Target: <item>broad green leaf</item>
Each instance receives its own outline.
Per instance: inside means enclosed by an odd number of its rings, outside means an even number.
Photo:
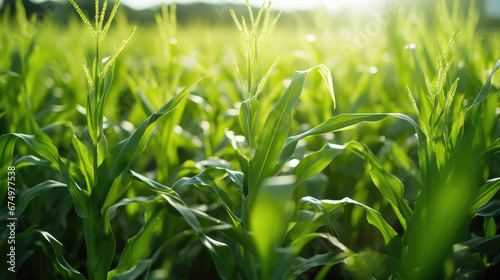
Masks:
[[[366,271],[366,266],[356,253],[352,251],[343,244],[336,238],[328,234],[320,233],[313,233],[304,236],[297,240],[293,243],[295,254],[297,255],[305,244],[316,238],[320,238],[324,239],[342,251],[341,253],[332,252],[328,254],[337,254],[344,255],[350,259],[350,265],[354,265],[358,270],[355,274],[355,278],[360,279],[373,279]],[[300,263],[299,267],[302,267],[301,269],[307,268],[302,266],[305,259],[298,257],[294,259],[294,264],[289,269],[289,273],[296,269],[293,266]],[[318,265],[323,265],[325,264],[315,263]],[[338,263],[331,263],[330,266]],[[308,263],[308,265],[313,265],[313,263]],[[308,259],[313,261],[314,258]],[[348,259],[343,260],[347,261]],[[290,278],[290,275],[287,277]],[[301,273],[306,271],[302,271]]]
[[[83,275],[76,270],[68,263],[64,257],[63,252],[63,245],[56,239],[52,235],[45,231],[41,230],[36,230],[41,236],[42,241],[41,245],[45,252],[49,257],[55,267],[64,279],[78,280],[82,280],[86,279]]]
[[[21,243],[33,233],[36,232],[39,226],[38,225],[34,225],[32,226],[31,226],[23,232],[16,233],[16,241],[19,245]]]
[[[478,209],[475,215],[475,216],[490,217],[495,217],[499,215],[500,215],[500,200],[496,199],[495,199],[486,204]]]
[[[148,259],[139,260],[134,266],[127,271],[116,275],[111,278],[111,280],[129,280],[136,279],[141,276],[144,276],[144,271],[148,269],[158,258],[161,252],[167,248],[175,244],[181,240],[187,237],[196,235],[198,233],[194,230],[190,229],[181,232],[169,239],[158,248],[152,256]],[[234,229],[234,227],[227,225],[216,225],[218,226],[204,227],[203,230],[204,233],[209,233],[213,231],[225,231],[229,229]],[[109,280],[111,275],[110,274],[108,278]]]
[[[486,81],[478,94],[475,99],[473,103],[468,109],[469,110],[478,104],[486,100],[490,92],[491,88],[491,83],[492,77],[496,71],[500,68],[500,61],[499,59],[491,71]]]
[[[140,203],[151,201],[157,198],[156,196],[142,197],[144,196],[139,196],[137,197],[136,197],[129,199],[126,198],[116,203],[109,208],[109,218],[112,219],[115,217],[116,211],[119,207],[124,206],[135,203],[137,203],[142,202]]]
[[[188,225],[194,230],[198,233],[202,233],[202,228],[200,223],[197,218],[197,216],[205,218],[219,224],[225,224],[220,221],[208,215],[203,212],[192,209],[187,206],[176,192],[170,188],[143,176],[131,170],[132,175],[134,178],[147,184],[155,191],[161,192],[163,198],[178,211]]]
[[[407,230],[407,221],[412,217],[412,212],[408,205],[403,201],[404,187],[400,180],[393,175],[387,172],[375,156],[367,146],[356,142],[349,142],[346,146],[360,157],[368,161],[371,176],[374,183],[384,197],[391,205],[404,229]]]
[[[114,180],[102,207],[101,208],[102,210],[107,209],[107,208],[112,206],[116,201],[118,201],[128,188],[130,186],[131,182],[129,173],[122,173]]]
[[[146,222],[145,224],[138,234],[128,240],[121,255],[117,268],[109,273],[108,274],[108,279],[116,275],[126,272],[135,266],[140,260],[148,258],[151,254],[153,237],[159,229],[161,229],[162,224],[165,220],[165,208],[161,205],[152,205],[146,210],[145,217]]]
[[[265,179],[274,175],[274,171],[287,137],[292,121],[292,112],[301,94],[305,78],[309,72],[317,67],[302,71],[296,71],[289,86],[283,95],[276,104],[265,121],[263,128],[258,140],[257,146],[253,160],[251,164],[249,178],[249,201],[251,206],[258,195],[261,183]],[[320,69],[324,68],[323,65]]]
[[[403,244],[400,238],[396,232],[384,219],[380,213],[365,205],[347,197],[341,200],[321,200],[311,197],[303,197],[300,201],[302,209],[307,204],[316,206],[322,211],[324,215],[328,217],[328,213],[336,210],[348,204],[352,204],[365,209],[368,222],[377,228],[381,233],[384,239],[387,250],[392,256],[397,257],[402,253]],[[327,220],[330,224],[332,222]]]
[[[38,166],[47,169],[53,169],[54,171],[58,171],[51,165],[50,161],[43,159],[31,155],[27,155],[19,158],[14,164],[16,168],[20,168],[28,166]],[[52,166],[53,168],[50,167]]]
[[[499,153],[500,153],[500,138],[497,138],[493,144],[487,149],[480,154],[480,158],[483,159],[488,159],[488,157],[495,155]]]
[[[205,235],[201,235],[200,238],[202,243],[208,250],[213,260],[219,275],[222,279],[226,280],[241,279],[241,278],[237,276],[238,266],[230,250],[228,245],[222,242],[213,239]]]
[[[497,235],[493,237],[474,237],[464,242],[457,244],[453,245],[453,257],[456,267],[460,268],[467,260],[470,256],[476,253],[489,254],[498,253],[500,249],[500,235]]]
[[[364,122],[372,122],[379,121],[390,117],[385,114],[341,114],[331,118],[319,125],[298,135],[292,136],[287,139],[284,147],[279,159],[278,163],[286,162],[291,159],[294,153],[299,140],[309,136],[322,134],[332,132],[348,127]]]
[[[336,108],[336,100],[334,92],[332,79],[330,70],[325,66],[322,64],[320,64],[317,68],[318,71],[322,77],[326,84],[329,92],[332,98],[333,103],[333,107]]]
[[[465,113],[465,116],[463,129],[464,137],[468,133],[474,133],[475,129],[481,118],[481,114],[484,106],[481,106],[482,102],[486,100],[490,93],[491,89],[491,82],[492,78],[495,73],[500,67],[500,59],[491,71],[486,81],[476,97],[473,103],[467,110]]]
[[[306,234],[295,240],[291,245],[294,249],[294,256],[298,256],[300,253],[303,247],[308,243],[317,238],[322,238],[326,240],[344,252],[349,252],[350,250],[345,246],[341,243],[334,237],[328,234],[314,232],[316,233],[312,233]]]
[[[254,234],[255,242],[259,253],[262,270],[263,278],[266,279],[271,276],[274,266],[280,262],[275,250],[282,242],[287,230],[290,211],[291,196],[294,188],[295,176],[282,176],[265,180],[262,189],[258,196],[255,204],[252,210],[251,221],[251,228]]]
[[[139,174],[131,170],[130,172],[133,178],[137,179],[137,180],[145,183],[154,191],[160,192],[166,194],[168,194],[168,196],[173,198],[178,201],[178,202],[183,203],[182,199],[180,197],[175,191],[170,188],[159,183],[146,177]]]
[[[201,211],[195,209],[191,209],[182,202],[178,201],[174,196],[167,194],[161,194],[167,201],[171,205],[179,212],[187,224],[192,228],[198,233],[203,233],[201,225],[197,217],[200,217],[215,223],[219,225],[226,225],[226,223],[219,220]]]
[[[331,118],[319,125],[309,130],[297,135],[289,137],[286,141],[278,161],[279,164],[287,161],[292,158],[299,140],[309,136],[322,134],[332,132],[364,122],[374,122],[394,117],[405,121],[412,125],[415,130],[419,143],[419,150],[418,148],[420,163],[420,169],[423,174],[422,177],[427,178],[426,174],[430,174],[429,167],[430,169],[430,161],[427,148],[427,138],[425,134],[417,124],[412,119],[405,115],[396,113],[375,113],[371,114],[343,114],[335,116]],[[429,185],[424,183],[425,186]]]
[[[154,107],[151,103],[146,95],[138,85],[136,88],[135,86],[136,91],[142,106],[143,111],[148,115],[152,115],[155,111]]]
[[[496,178],[488,181],[477,191],[477,195],[472,203],[469,211],[472,216],[478,209],[480,207],[487,203],[497,192],[500,188],[500,178]]]
[[[87,190],[91,192],[91,188],[94,184],[94,168],[90,161],[91,156],[88,151],[86,146],[73,134],[72,141],[73,146],[77,154],[79,167],[81,172],[84,176],[87,184]],[[71,127],[72,131],[73,131],[72,125]]]
[[[66,187],[68,185],[56,181],[48,180],[26,190],[21,192],[17,198],[16,209],[16,216],[20,216],[23,212],[31,200],[40,194],[53,189],[56,188]]]
[[[323,211],[317,214],[316,209],[310,210],[301,210],[297,213],[297,217],[294,223],[293,222],[293,227],[288,230],[286,240],[288,242],[283,245],[290,246],[291,242],[292,243],[306,236],[315,232],[319,228],[332,221],[336,220],[343,213],[343,207],[337,211],[334,211],[328,214],[328,216],[322,215]],[[331,226],[331,232],[333,229]]]
[[[139,278],[140,276],[144,276],[144,272],[151,267],[153,263],[157,260],[160,254],[165,248],[168,244],[168,242],[166,242],[156,250],[156,251],[151,258],[139,260],[135,265],[128,270],[122,273],[116,275],[111,278],[111,280],[133,280]],[[110,274],[108,274],[108,279],[110,279]]]
[[[88,217],[88,195],[86,191],[82,190],[71,176],[68,168],[60,157],[57,149],[51,142],[50,138],[41,131],[35,135],[17,134],[7,134],[0,137],[0,144],[4,145],[2,157],[2,168],[7,169],[11,161],[12,163],[13,149],[15,144],[16,138],[20,138],[33,150],[43,158],[51,162],[58,172],[62,174],[66,182],[69,191],[74,201],[76,213],[82,218]]]
[[[229,177],[233,182],[238,190],[243,191],[244,177],[244,173],[227,169],[226,170],[226,171]]]
[[[234,214],[232,209],[233,205],[233,202],[227,193],[223,190],[218,187],[214,182],[227,176],[228,172],[226,169],[218,168],[210,168],[195,176],[191,178],[182,178],[175,183],[172,187],[173,191],[179,192],[179,189],[184,186],[193,185],[203,190],[209,191],[215,194],[222,205],[228,213],[232,219],[234,224],[237,226],[241,223],[241,219]]]
[[[349,254],[345,252],[339,253],[333,252],[323,254],[317,254],[310,258],[306,258],[298,257],[294,259],[291,267],[286,279],[291,279],[289,280],[296,279],[301,273],[305,272],[314,267],[326,265],[335,265],[344,262],[348,257],[349,259]]]
[[[239,118],[240,126],[242,130],[244,136],[250,141],[252,140],[249,137],[251,132],[250,123],[250,110],[248,102],[251,102],[249,101],[245,101],[241,103],[240,107]]]
[[[345,147],[343,146],[331,144],[326,144],[321,150],[310,154],[300,161],[293,171],[293,175],[297,178],[295,185],[298,185],[320,172],[329,165],[332,160],[343,151]]]

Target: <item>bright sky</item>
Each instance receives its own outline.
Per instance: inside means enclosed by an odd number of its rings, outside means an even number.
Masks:
[[[329,10],[333,10],[347,4],[362,7],[360,8],[369,9],[379,5],[388,0],[272,0],[272,6],[274,10],[306,9],[315,8],[319,6],[328,8]],[[136,9],[143,9],[162,4],[162,3],[171,4],[175,0],[121,0],[122,3]],[[185,3],[200,2],[220,4],[245,4],[245,0],[176,0],[175,3]],[[260,7],[264,0],[249,0],[252,5]],[[47,0],[31,0],[34,2],[43,2]],[[0,8],[4,1],[0,0]],[[66,0],[57,0],[60,1],[68,1]]]
[[[334,9],[346,4],[354,5],[357,4],[361,4],[365,7],[372,4],[379,4],[384,1],[378,0],[272,0],[272,8],[280,10],[314,8],[321,5],[330,9]],[[163,3],[169,4],[173,2],[172,0],[122,0],[122,3],[134,8],[139,9],[147,8],[156,5]],[[180,3],[201,2],[224,4],[227,3],[244,4],[245,0],[178,0],[174,2]],[[264,0],[250,0],[251,5],[261,6]]]

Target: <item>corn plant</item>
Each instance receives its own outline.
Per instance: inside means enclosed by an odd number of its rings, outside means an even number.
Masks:
[[[72,147],[78,156],[77,162],[73,163],[60,157],[58,150],[52,143],[51,139],[42,129],[33,135],[15,133],[3,135],[0,139],[2,150],[2,171],[6,171],[12,161],[15,142],[19,138],[41,157],[40,163],[45,163],[62,175],[65,182],[47,181],[22,193],[23,201],[26,205],[32,197],[56,187],[66,186],[73,200],[76,214],[81,218],[85,240],[87,255],[87,277],[72,267],[64,257],[62,244],[49,233],[42,229],[30,228],[24,234],[29,234],[35,231],[39,233],[43,242],[43,248],[62,277],[66,279],[119,279],[125,277],[132,279],[139,276],[149,267],[146,260],[137,265],[139,253],[132,258],[127,246],[116,269],[110,270],[116,251],[116,243],[110,221],[118,206],[128,204],[118,201],[129,185],[127,177],[122,175],[142,153],[154,129],[154,124],[159,118],[169,114],[182,104],[199,80],[188,86],[157,111],[153,113],[137,127],[131,136],[118,143],[110,149],[106,140],[104,125],[104,107],[113,79],[114,63],[136,30],[135,26],[111,57],[101,61],[99,48],[109,29],[120,3],[116,1],[105,24],[105,16],[107,5],[105,0],[101,11],[99,5],[99,0],[95,2],[95,22],[93,26],[80,8],[74,1],[70,0],[95,40],[94,62],[90,71],[84,58],[83,67],[88,86],[86,113],[88,131],[92,146],[91,151],[74,133],[73,126],[68,122],[52,125],[67,127],[71,132]],[[153,218],[145,226],[129,243],[134,244],[146,236],[150,236],[155,230]],[[75,171],[84,177],[84,188],[77,182]],[[2,185],[2,201],[7,191],[6,184]],[[17,207],[17,215],[21,214],[26,206]],[[152,248],[144,248],[146,255]]]

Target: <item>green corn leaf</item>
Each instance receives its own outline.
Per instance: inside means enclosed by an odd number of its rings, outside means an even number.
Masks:
[[[16,234],[16,242],[21,243],[29,237],[32,233],[36,232],[39,226],[38,225],[35,225],[31,226],[23,232],[20,232]]]
[[[130,199],[126,198],[116,203],[109,208],[109,218],[112,219],[115,217],[116,211],[119,207],[125,206],[131,204],[138,203],[142,203],[151,201],[157,198],[156,196],[142,197],[144,196],[138,196]]]
[[[499,215],[500,215],[500,200],[496,199],[495,199],[484,205],[478,209],[475,215],[475,216],[490,217],[495,217]]]
[[[130,178],[129,173],[122,173],[115,179],[111,187],[102,207],[102,209],[107,209],[105,208],[110,207],[117,201],[118,201],[128,188],[130,186],[131,182]]]
[[[243,132],[248,141],[250,147],[253,147],[253,143],[255,143],[257,139],[257,136],[259,132],[259,128],[260,108],[258,100],[251,100],[249,101],[245,101],[241,104],[240,111],[240,124]]]
[[[294,256],[298,256],[300,253],[303,247],[308,243],[317,238],[321,238],[326,240],[341,250],[345,252],[349,252],[350,250],[345,246],[337,240],[337,238],[325,233],[321,233],[313,232],[315,233],[311,233],[303,235],[294,241],[291,245],[294,249]]]
[[[332,132],[364,122],[374,122],[394,117],[405,121],[412,125],[415,130],[418,140],[419,145],[418,149],[420,166],[420,170],[423,178],[429,181],[430,168],[430,159],[427,147],[427,137],[420,127],[409,117],[403,114],[393,113],[376,113],[372,114],[345,114],[334,116],[321,124],[309,130],[297,135],[289,137],[286,141],[278,161],[281,164],[292,158],[299,140],[309,136],[322,134]],[[424,186],[428,186],[429,182],[424,182]]]
[[[153,237],[159,229],[161,229],[162,224],[165,220],[165,208],[161,205],[153,205],[146,210],[145,217],[146,222],[145,224],[138,234],[128,240],[122,253],[117,267],[116,269],[108,273],[108,279],[116,275],[121,274],[129,270],[139,263],[139,261],[143,259],[147,259],[151,253]]]
[[[345,147],[343,146],[331,144],[326,144],[321,150],[310,154],[305,157],[295,168],[292,175],[296,176],[297,180],[295,184],[296,186],[320,172],[329,165],[332,160],[343,151]]]
[[[154,191],[160,192],[166,194],[168,194],[169,197],[173,198],[178,201],[178,202],[183,203],[182,199],[180,197],[175,191],[170,188],[159,183],[146,177],[139,174],[131,170],[130,172],[133,178],[137,180],[145,183]]]
[[[375,184],[382,194],[390,203],[397,215],[400,222],[406,231],[407,225],[407,221],[411,218],[412,212],[408,205],[403,201],[404,187],[400,181],[394,176],[386,171],[378,160],[366,146],[356,142],[351,142],[344,146],[334,145],[326,146],[320,151],[310,155],[310,159],[306,157],[296,168],[294,172],[298,179],[298,184],[308,178],[324,169],[330,162],[335,157],[344,150],[345,147],[359,155],[362,158],[368,161],[370,169],[370,173]]]
[[[16,168],[20,168],[30,166],[36,166],[41,167],[45,169],[56,171],[57,171],[53,165],[51,165],[50,161],[43,159],[31,155],[21,156],[18,160],[16,160],[14,164]]]
[[[274,107],[265,122],[262,133],[259,138],[258,144],[253,161],[251,165],[251,170],[249,178],[249,196],[256,196],[259,190],[259,186],[264,179],[273,175],[275,166],[281,150],[286,140],[287,135],[291,125],[292,119],[292,111],[300,96],[302,89],[305,77],[310,70],[304,71],[297,71],[292,79],[292,82],[278,102]],[[249,202],[256,198],[252,197]]]
[[[73,268],[65,259],[63,253],[63,245],[59,241],[46,231],[40,230],[35,230],[40,234],[42,242],[41,245],[45,252],[49,257],[55,267],[64,279],[71,280],[83,280],[87,278]]]
[[[161,117],[166,115],[171,112],[181,104],[187,97],[189,93],[201,80],[201,78],[187,87],[173,98],[165,105],[141,124],[131,136],[115,145],[98,169],[95,189],[91,195],[98,201],[100,205],[103,205],[106,198],[115,179],[127,169],[133,161],[134,161],[141,155],[152,132],[152,125]],[[100,211],[104,211],[104,206]],[[108,202],[111,204],[114,202]]]
[[[274,171],[282,149],[285,143],[292,121],[292,112],[301,94],[306,75],[312,70],[318,68],[325,72],[323,65],[303,71],[296,71],[288,88],[272,110],[266,120],[258,140],[257,146],[251,168],[249,180],[249,200],[251,205],[258,194],[260,186],[264,179],[274,175]]]
[[[233,205],[233,202],[227,193],[223,190],[218,187],[214,182],[227,176],[227,172],[226,169],[218,168],[212,168],[206,170],[199,174],[191,178],[182,178],[175,183],[172,187],[173,191],[179,192],[179,189],[185,186],[193,185],[203,190],[208,191],[214,193],[219,201],[230,216],[234,223],[237,227],[241,223],[241,219],[234,214],[232,209]]]
[[[341,250],[341,253],[331,252],[330,254],[338,254],[348,256],[350,265],[356,267],[355,278],[360,279],[375,279],[367,273],[366,266],[359,256],[340,242],[334,237],[328,234],[318,233],[314,233],[306,235],[298,240],[294,245],[294,249],[296,253],[300,252],[300,248],[307,243],[316,238],[321,238],[325,240]],[[294,263],[296,264],[300,263],[302,265],[305,259],[298,257],[294,259]],[[288,268],[289,273],[294,270],[292,263],[292,266]],[[331,263],[330,266],[338,263]],[[308,263],[308,265],[313,265],[313,263]],[[300,268],[305,270],[305,267]],[[304,270],[300,273],[305,272]],[[314,257],[310,259],[311,261]],[[315,263],[321,265],[323,264]],[[345,261],[347,262],[347,258]]]
[[[280,263],[279,255],[275,248],[280,245],[286,233],[288,225],[288,220],[290,213],[289,204],[294,187],[295,180],[295,176],[278,176],[280,177],[270,178],[263,182],[262,190],[259,194],[252,210],[251,223],[251,228],[254,234],[255,242],[257,246],[262,267],[262,271],[263,279],[268,279],[276,268],[274,267]]]
[[[248,101],[243,101],[240,106],[239,119],[240,125],[244,136],[248,138],[250,135],[250,131],[251,131],[249,122],[250,120],[250,110],[249,106]]]
[[[500,178],[496,178],[488,181],[477,191],[477,195],[471,205],[469,213],[472,215],[477,212],[478,208],[482,206],[488,202],[497,192],[500,188]]]
[[[152,265],[156,260],[165,246],[162,245],[155,253],[151,258],[147,259],[142,259],[138,261],[135,265],[128,270],[122,273],[116,275],[111,278],[111,280],[133,280],[138,278],[142,276],[144,276],[146,270],[150,269]]]
[[[469,258],[472,255],[476,253],[488,254],[497,253],[500,249],[500,235],[497,235],[493,237],[474,237],[462,243],[456,244],[453,247],[453,258],[455,265],[455,267],[459,268],[463,266]]]
[[[469,110],[478,104],[486,100],[489,95],[491,88],[491,82],[493,74],[500,68],[500,60],[499,60],[491,71],[485,83],[476,97],[473,103],[468,109]]]
[[[326,217],[331,212],[336,210],[348,204],[352,204],[365,209],[368,222],[377,228],[383,236],[385,242],[386,248],[390,255],[397,257],[401,254],[403,246],[402,242],[395,230],[386,222],[380,213],[369,207],[363,204],[349,198],[345,198],[341,200],[321,200],[311,197],[303,197],[300,202],[303,208],[306,205],[312,205],[318,207]],[[332,222],[327,220],[329,224]]]
[[[214,218],[203,212],[198,210],[189,208],[175,191],[170,188],[143,176],[133,171],[131,171],[133,177],[136,179],[145,183],[152,188],[152,189],[161,193],[163,198],[166,199],[169,204],[176,209],[183,218],[188,225],[197,233],[203,233],[201,225],[197,217],[200,217],[210,221],[218,225],[224,225],[231,226],[223,222],[218,219]]]
[[[213,239],[205,235],[201,235],[200,239],[202,243],[208,250],[213,260],[220,277],[225,280],[242,279],[237,275],[238,267],[236,261],[234,258],[228,245],[222,242]]]
[[[470,131],[471,134],[477,125],[480,119],[481,113],[483,109],[482,106],[479,106],[482,102],[486,100],[490,93],[491,89],[491,82],[492,78],[495,73],[500,67],[500,59],[491,71],[486,81],[476,97],[473,103],[467,110],[465,113],[464,126],[464,130]]]
[[[238,190],[242,191],[243,190],[244,178],[244,173],[227,169],[226,170],[228,176],[233,182]]]
[[[129,280],[136,279],[141,276],[144,276],[144,272],[157,260],[161,252],[166,249],[180,241],[180,240],[185,238],[196,234],[196,231],[189,229],[191,230],[186,230],[177,234],[161,245],[152,256],[148,259],[139,260],[136,265],[135,265],[127,271],[122,273],[118,274],[111,278],[111,280]],[[218,226],[204,227],[203,230],[204,233],[209,233],[213,231],[226,231],[235,228],[229,225],[216,225]]]
[[[320,227],[326,224],[332,234],[336,234],[335,233],[332,222],[338,218],[343,212],[343,208],[344,204],[340,203],[335,206],[337,207],[331,208],[331,207],[327,210],[323,204],[318,200],[309,196],[303,197],[299,200],[299,209],[306,209],[307,206],[314,206],[312,213],[304,212],[298,217],[302,219],[297,221],[300,223],[293,227],[291,231],[289,231],[289,236],[294,240],[298,239],[301,235],[306,234],[312,233]],[[315,217],[318,208],[321,211],[322,215],[318,217]]]
[[[320,64],[317,69],[318,69],[318,71],[326,83],[327,87],[332,99],[333,103],[333,107],[336,108],[336,100],[334,92],[332,79],[330,70],[325,66],[322,64]]]
[[[371,176],[374,183],[386,200],[390,203],[404,229],[407,230],[407,221],[412,217],[412,212],[408,205],[403,201],[404,187],[400,180],[393,175],[387,172],[375,156],[367,146],[356,142],[349,142],[346,146],[360,157],[368,161]]]
[[[369,114],[343,114],[335,116],[331,118],[319,125],[309,130],[297,135],[288,138],[279,159],[278,163],[287,162],[293,155],[298,142],[305,137],[333,132],[364,122],[375,122],[393,117],[401,119],[410,123],[414,127],[419,139],[419,143],[426,149],[426,136],[417,124],[412,119],[405,115],[396,113],[373,113]]]
[[[78,157],[79,165],[80,170],[84,176],[87,184],[87,189],[89,192],[94,184],[94,168],[90,161],[90,155],[86,146],[73,134],[72,141],[73,146],[76,152]]]
[[[17,198],[16,209],[16,216],[20,216],[24,211],[27,206],[31,200],[40,194],[53,189],[57,188],[66,187],[67,185],[63,183],[55,181],[48,180],[26,190],[21,192]]]
[[[319,215],[316,211],[316,209],[310,210],[300,210],[297,215],[296,221],[293,223],[293,227],[288,230],[287,235],[285,240],[289,241],[284,245],[289,245],[295,242],[300,239],[303,239],[304,237],[314,233],[317,229],[323,226],[328,223],[327,220],[331,221],[335,221],[343,212],[343,208],[338,209],[340,210],[328,213],[328,217],[322,214]],[[300,252],[300,250],[297,252],[294,251],[294,255]]]
[[[136,86],[135,89],[136,92],[143,110],[147,115],[152,115],[155,111],[154,107],[149,99],[142,89],[138,86]]]
[[[202,233],[202,228],[200,223],[197,217],[199,217],[210,221],[218,225],[228,225],[228,224],[201,211],[194,209],[190,208],[182,202],[178,201],[175,196],[172,196],[168,194],[161,194],[167,201],[171,205],[177,210],[188,224],[190,226],[196,231]]]
[[[71,176],[68,168],[59,156],[58,150],[51,142],[50,138],[41,131],[34,135],[18,134],[7,134],[0,137],[0,148],[2,151],[2,169],[8,170],[7,169],[12,159],[14,146],[17,138],[21,139],[33,150],[43,158],[51,162],[58,172],[62,174],[66,182],[69,191],[74,201],[76,213],[81,217],[84,218],[88,217],[88,197],[87,192],[81,189]],[[7,187],[7,184],[3,184],[2,188],[6,191]]]
[[[307,258],[298,257],[294,259],[292,265],[288,274],[285,278],[290,280],[295,279],[302,273],[307,271],[312,268],[319,266],[328,265],[334,265],[339,264],[345,261],[349,258],[349,254],[344,252],[341,253],[331,252],[324,254],[317,254],[311,258]]]
[[[493,144],[485,150],[483,152],[482,151],[478,157],[480,159],[487,159],[492,156],[497,155],[499,152],[500,154],[500,138],[497,138]]]

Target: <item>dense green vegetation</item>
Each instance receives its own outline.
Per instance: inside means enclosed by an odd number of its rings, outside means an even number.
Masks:
[[[323,10],[282,15],[265,2],[260,9],[220,10],[221,21],[177,19],[176,4],[155,13],[155,24],[129,18],[117,3],[97,2],[93,11],[72,1],[72,15],[64,19],[27,14],[21,1],[16,1],[14,15],[6,8],[0,19],[0,224],[2,261],[12,250],[8,217],[16,217],[15,273],[1,267],[1,279],[242,279],[495,279],[500,277],[500,236],[498,230],[500,210],[500,85],[495,73],[500,66],[500,32],[482,18],[475,1],[391,1],[381,11],[350,7],[332,15]]]

